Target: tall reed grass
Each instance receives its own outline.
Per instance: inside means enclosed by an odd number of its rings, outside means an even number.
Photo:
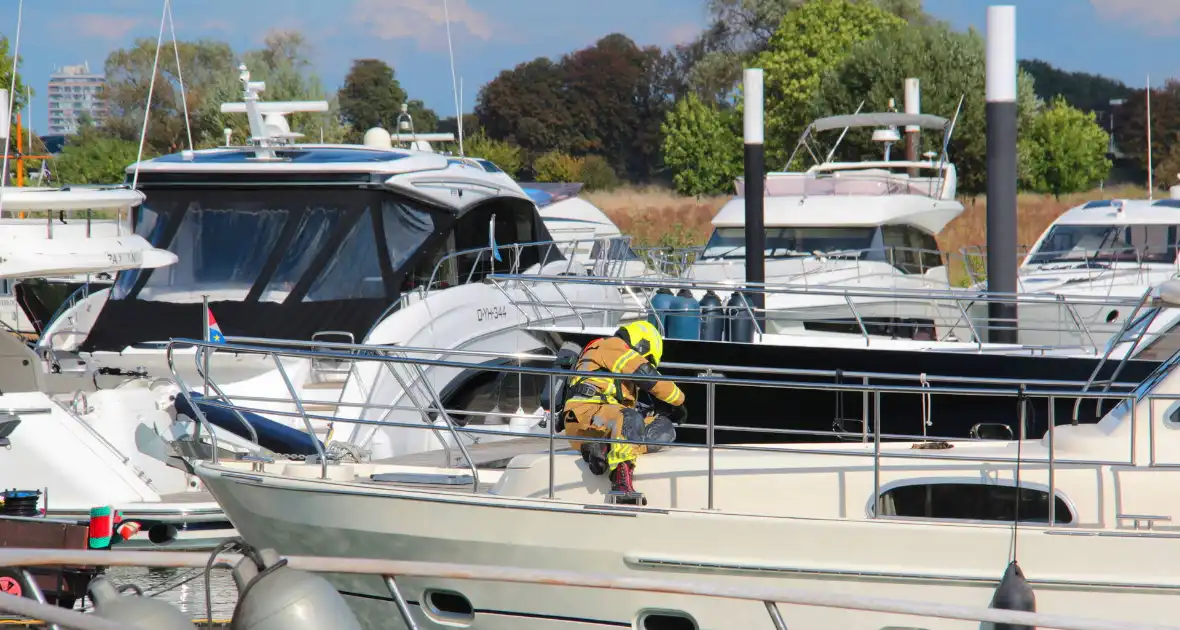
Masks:
[[[656,187],[621,188],[611,191],[586,193],[582,196],[605,212],[619,227],[624,234],[631,235],[639,245],[683,246],[704,244],[710,234],[712,217],[730,197],[718,196],[696,198],[681,196],[669,190]],[[1045,229],[1066,210],[1090,200],[1112,198],[1144,198],[1147,192],[1141,187],[1117,187],[1063,196],[1059,199],[1046,195],[1023,193],[1018,196],[1018,244],[1031,246]],[[938,236],[940,248],[951,253],[966,248],[986,245],[986,196],[960,198],[966,210],[948,225]]]

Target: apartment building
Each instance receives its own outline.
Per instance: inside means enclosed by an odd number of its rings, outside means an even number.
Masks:
[[[48,105],[48,134],[76,134],[81,116],[86,113],[96,124],[106,118],[107,108],[102,98],[102,90],[106,83],[104,75],[91,72],[88,62],[80,65],[71,65],[60,67],[50,76],[47,93]]]

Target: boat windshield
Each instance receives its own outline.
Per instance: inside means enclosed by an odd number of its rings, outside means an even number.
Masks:
[[[812,256],[817,252],[829,255],[841,255],[849,257],[858,257],[873,247],[879,228],[875,227],[774,227],[765,229],[765,255],[768,259]],[[741,227],[717,228],[709,240],[702,255],[702,259],[743,259],[745,255],[745,229]]]
[[[633,251],[628,240],[624,237],[615,237],[607,239],[598,239],[594,241],[590,256],[592,260],[611,260],[615,261],[630,260],[638,260],[639,256]]]
[[[1030,255],[1029,264],[1042,265],[1060,263],[1112,262],[1153,263],[1174,264],[1177,257],[1178,225],[1150,224],[1142,225],[1054,225],[1039,247]]]
[[[154,245],[175,253],[180,261],[169,267],[120,273],[111,298],[174,302],[201,302],[205,294],[213,301],[242,301],[283,302],[292,296],[301,301],[317,301],[391,297],[392,277],[434,232],[435,224],[430,212],[398,197],[368,191],[254,190],[203,191],[199,197],[182,190],[155,190],[140,208],[135,231]]]

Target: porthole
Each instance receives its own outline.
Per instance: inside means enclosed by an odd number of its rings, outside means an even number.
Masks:
[[[454,591],[436,590],[427,590],[423,595],[424,608],[429,615],[439,621],[454,624],[470,624],[474,619],[474,608],[469,600],[463,595]]]
[[[659,611],[646,611],[639,616],[636,626],[638,630],[700,630],[692,615],[679,611],[671,611],[661,610]]]

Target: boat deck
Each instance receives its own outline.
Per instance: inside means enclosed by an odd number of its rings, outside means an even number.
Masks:
[[[477,468],[502,468],[514,457],[525,454],[547,453],[549,449],[548,439],[540,437],[512,438],[468,446],[466,451]],[[377,464],[404,466],[438,466],[445,463],[445,455],[444,450],[439,449],[380,460],[373,462]],[[554,452],[570,450],[569,442],[563,438],[554,438]],[[452,448],[450,452],[453,463],[461,457],[461,451],[457,448]]]
[[[198,492],[183,492],[160,495],[160,499],[159,503],[165,504],[213,503],[217,501],[209,491],[200,491]]]

